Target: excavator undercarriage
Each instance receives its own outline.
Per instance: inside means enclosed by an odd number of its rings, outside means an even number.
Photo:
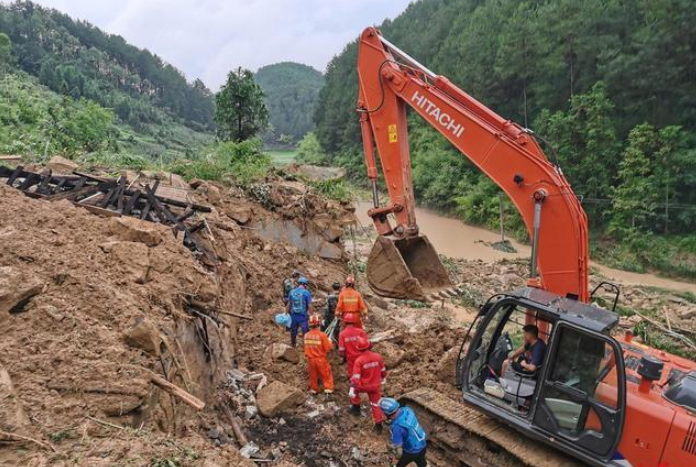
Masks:
[[[580,467],[585,465],[528,437],[483,414],[479,411],[429,388],[420,388],[401,397],[399,402],[412,408],[417,414],[419,420],[430,437],[428,460],[435,466],[478,467]]]

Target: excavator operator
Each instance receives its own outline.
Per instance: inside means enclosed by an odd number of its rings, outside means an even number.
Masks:
[[[511,365],[513,370],[517,373],[524,375],[535,375],[538,368],[542,365],[546,351],[546,344],[543,340],[539,338],[539,330],[537,326],[532,324],[528,324],[523,327],[524,339],[525,344],[513,352],[504,362],[502,366],[502,376],[506,374],[508,366]]]

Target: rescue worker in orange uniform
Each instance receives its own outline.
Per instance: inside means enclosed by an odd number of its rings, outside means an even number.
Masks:
[[[357,349],[362,352],[355,361],[353,367],[353,373],[350,384],[351,385],[349,393],[351,406],[350,412],[354,415],[360,415],[360,394],[365,393],[370,402],[373,419],[375,423],[374,430],[379,433],[381,432],[383,427],[382,423],[385,417],[379,404],[381,397],[382,389],[382,385],[386,383],[386,368],[382,356],[375,352],[371,351],[371,345],[368,339],[361,337],[356,344]]]
[[[327,396],[333,393],[334,389],[334,382],[331,368],[327,359],[327,353],[333,349],[333,344],[325,333],[320,330],[321,318],[318,314],[313,314],[309,320],[309,325],[311,329],[304,337],[304,352],[307,358],[309,377],[310,390],[311,394],[316,395],[319,391],[319,379],[322,380],[324,392]]]
[[[347,364],[348,379],[350,380],[353,375],[353,365],[358,356],[363,353],[356,348],[357,343],[361,338],[368,339],[368,335],[363,329],[359,328],[355,325],[358,320],[358,316],[352,313],[346,313],[343,318],[345,327],[339,334],[338,347],[339,354]]]
[[[353,313],[357,315],[358,321],[355,325],[360,328],[363,328],[362,317],[367,315],[367,309],[361,293],[355,289],[355,280],[353,276],[348,276],[345,282],[343,290],[340,292],[336,309],[336,317],[340,319],[347,313]]]

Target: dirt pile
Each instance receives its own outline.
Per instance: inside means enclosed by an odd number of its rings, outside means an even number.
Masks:
[[[237,450],[228,446],[215,450],[199,435],[207,418],[152,382],[155,374],[166,378],[187,393],[210,402],[243,348],[236,338],[239,316],[256,316],[256,311],[281,302],[280,281],[297,268],[314,278],[313,285],[318,295],[345,274],[340,237],[327,240],[320,226],[339,227],[350,220],[350,211],[339,205],[323,201],[311,193],[290,191],[278,181],[267,182],[268,201],[240,190],[199,182],[193,199],[214,206],[206,218],[209,227],[198,236],[216,256],[216,266],[201,264],[165,226],[129,218],[100,218],[66,201],[51,202],[31,199],[13,189],[0,184],[0,214],[4,220],[0,228],[0,275],[2,311],[0,353],[0,402],[0,465],[156,465],[169,459],[181,465],[242,465]],[[336,261],[323,260],[301,251],[282,230],[277,240],[263,239],[255,229],[245,226],[253,219],[284,219],[341,250]],[[229,206],[248,211],[249,218],[227,215]],[[315,221],[312,214],[321,212],[323,220]],[[37,443],[17,437],[31,437]],[[18,442],[24,449],[13,449]]]

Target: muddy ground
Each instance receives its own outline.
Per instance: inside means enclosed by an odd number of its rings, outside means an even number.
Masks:
[[[452,358],[479,306],[493,293],[523,286],[528,265],[522,260],[487,262],[445,259],[451,278],[465,290],[459,297],[426,304],[377,298],[364,288],[364,262],[374,232],[350,225],[351,207],[322,199],[300,184],[276,179],[246,190],[198,182],[191,184],[195,201],[213,206],[213,213],[206,215],[210,229],[200,237],[220,262],[215,265],[203,264],[166,229],[154,224],[97,217],[71,204],[32,199],[0,184],[0,286],[0,305],[14,301],[0,321],[0,465],[61,466],[184,466],[265,465],[322,467],[387,465],[387,434],[375,435],[366,405],[360,418],[347,415],[347,372],[335,354],[330,358],[338,387],[332,401],[318,396],[269,419],[254,412],[259,379],[244,379],[244,375],[260,375],[266,385],[277,380],[307,395],[306,364],[273,359],[267,350],[273,343],[289,343],[288,333],[272,322],[282,305],[280,283],[296,268],[309,277],[319,307],[332,282],[354,272],[371,308],[366,328],[372,335],[387,331],[391,337],[374,347],[385,356],[389,373],[385,393],[396,396],[425,385],[455,398]],[[692,337],[696,308],[690,298],[662,290],[631,286],[623,289],[621,325],[628,330],[647,323],[631,309]],[[203,411],[196,411],[151,383],[153,373],[161,376],[208,403]],[[257,446],[255,463],[241,457],[229,414],[239,417],[242,432]],[[192,299],[206,306],[210,315],[195,314],[188,305]],[[691,351],[672,339],[666,340],[684,352]],[[239,320],[227,311],[253,318]],[[666,339],[653,328],[647,334]],[[593,285],[603,278],[593,274]]]

